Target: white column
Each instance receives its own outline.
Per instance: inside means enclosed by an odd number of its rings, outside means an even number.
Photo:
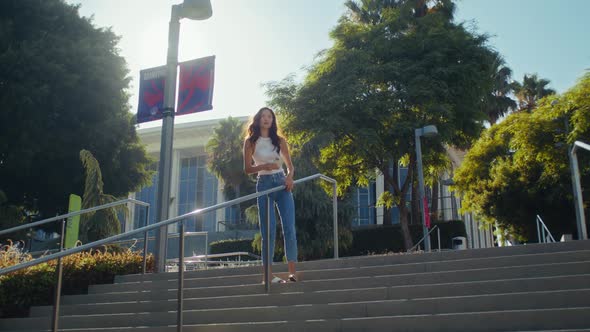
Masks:
[[[172,154],[172,164],[170,190],[169,214],[169,218],[178,216],[179,191],[180,161],[181,156],[179,150],[174,150]],[[168,233],[172,232],[174,233],[178,232],[178,224],[168,225]]]
[[[376,178],[376,200],[382,195],[385,189],[384,176],[380,171],[376,170],[377,175]],[[375,211],[376,215],[376,223],[382,225],[383,223],[384,212],[384,208],[382,207],[376,207]]]
[[[129,212],[128,215],[127,219],[125,221],[125,230],[122,231],[129,231],[133,229],[133,221],[135,217],[135,206],[139,206],[134,203],[128,202],[127,204],[127,208]],[[130,193],[128,197],[132,199],[135,199],[136,195],[135,193]],[[142,205],[141,208],[145,208]]]
[[[221,221],[225,220],[225,209],[218,209],[216,212],[216,230],[217,232],[221,232],[225,231],[225,226],[224,224],[220,224],[219,221]],[[224,185],[223,181],[220,179],[218,179],[217,201],[217,203],[220,203],[225,201],[223,191],[222,189]]]

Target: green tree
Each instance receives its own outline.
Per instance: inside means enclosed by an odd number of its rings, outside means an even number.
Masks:
[[[206,148],[208,155],[207,166],[210,172],[223,181],[224,186],[223,191],[226,200],[230,200],[255,191],[254,183],[251,177],[246,174],[243,169],[243,161],[242,152],[244,136],[243,124],[238,119],[230,117],[220,121],[218,126],[214,129],[214,133],[207,143]],[[242,218],[242,203],[237,208],[240,213],[240,221]]]
[[[333,255],[334,244],[333,237],[334,232],[333,221],[332,185],[324,181],[319,180],[309,181],[295,186],[293,192],[295,204],[297,233],[300,256],[307,260],[314,259],[327,258]],[[320,155],[320,146],[326,145],[322,141],[327,137],[318,135],[308,140],[302,140],[300,136],[302,132],[298,133],[292,130],[290,125],[285,125],[280,114],[279,119],[288,141],[295,169],[298,178],[314,175],[321,172],[315,164],[313,159]],[[338,214],[337,218],[338,226],[339,250],[344,251],[352,245],[352,239],[351,224],[354,210],[350,198],[345,196],[338,199]]]
[[[243,171],[243,161],[242,152],[244,135],[243,124],[237,119],[230,116],[226,119],[221,120],[216,128],[214,128],[214,133],[207,143],[206,148],[208,155],[207,166],[210,172],[211,172],[224,182],[224,194],[227,200],[241,196],[242,192],[249,192],[253,187],[251,178]]]
[[[85,214],[81,216],[80,237],[81,241],[85,243],[99,240],[114,235],[119,234],[121,230],[120,226],[120,222],[115,208],[108,208]],[[85,169],[86,174],[85,179],[85,186],[82,204],[82,209],[85,209],[114,202],[118,199],[111,195],[105,194],[103,190],[104,184],[102,179],[102,175],[99,163],[90,152],[83,149],[80,153],[80,159]]]
[[[28,207],[28,202],[37,199],[39,211],[46,217],[67,211],[68,194],[82,192],[84,187],[84,171],[78,160],[78,152],[83,149],[91,150],[102,165],[106,191],[116,196],[125,195],[149,181],[148,158],[137,137],[128,102],[129,79],[125,61],[119,54],[118,44],[119,38],[109,29],[95,27],[90,19],[80,17],[77,6],[68,5],[62,0],[33,1],[7,0],[0,2],[0,133],[0,182],[11,204]]]
[[[575,233],[576,229],[571,178],[567,150],[575,140],[587,141],[590,136],[590,74],[586,74],[577,85],[561,96],[552,96],[539,100],[537,108],[530,112],[521,112],[510,115],[502,122],[486,130],[467,154],[463,163],[454,176],[455,185],[453,190],[458,190],[463,196],[463,209],[477,214],[485,221],[491,223],[498,222],[503,228],[512,230],[524,240],[536,240],[535,218],[537,214],[541,216],[555,236],[565,233]],[[590,156],[581,152],[580,157],[582,187],[590,187]],[[587,190],[583,196],[587,206],[589,199]],[[551,105],[553,100],[557,101],[556,107]]]
[[[513,82],[513,88],[518,101],[518,111],[526,111],[530,112],[537,107],[537,102],[544,97],[555,94],[555,90],[548,88],[550,81],[546,79],[539,79],[537,74],[527,75],[525,73],[522,83],[517,82]]]
[[[485,116],[481,103],[484,97],[493,88],[490,73],[494,54],[486,45],[486,37],[469,32],[461,25],[453,22],[454,4],[450,1],[383,1],[365,0],[360,3],[347,1],[349,11],[341,19],[331,34],[335,46],[322,53],[301,85],[295,85],[287,79],[272,86],[269,92],[276,102],[276,108],[294,132],[303,133],[297,137],[305,142],[316,136],[324,137],[317,162],[318,168],[338,180],[341,195],[350,185],[367,184],[377,169],[384,175],[386,187],[393,188],[379,199],[388,207],[398,205],[405,248],[413,246],[408,226],[408,210],[406,195],[410,187],[415,167],[414,129],[432,124],[437,126],[440,134],[437,139],[423,141],[425,168],[429,167],[432,155],[443,153],[442,142],[465,147],[480,133]],[[401,163],[410,168],[405,182],[399,183],[396,173]]]
[[[26,222],[26,215],[25,211],[22,207],[9,204],[8,199],[5,193],[0,189],[0,230],[4,230],[10,228],[20,226]],[[26,232],[22,231],[17,233],[7,234],[0,237],[0,243],[4,244],[7,239],[16,240],[24,240]]]

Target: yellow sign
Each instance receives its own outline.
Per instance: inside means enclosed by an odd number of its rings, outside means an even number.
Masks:
[[[80,215],[68,218],[65,240],[64,248],[67,249],[75,247],[77,240],[78,242],[79,231]],[[71,194],[69,198],[69,206],[68,213],[79,211],[81,210],[82,200],[80,196],[73,194]]]

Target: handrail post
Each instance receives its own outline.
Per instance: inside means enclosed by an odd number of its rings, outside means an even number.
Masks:
[[[334,240],[334,257],[335,259],[339,258],[339,251],[338,234],[338,230],[337,209],[337,185],[334,181],[333,186],[333,222],[334,236],[333,234]]]
[[[147,265],[147,261],[148,241],[148,231],[144,232],[144,240],[143,253],[142,274],[146,274]],[[146,216],[145,220],[144,227],[148,225],[149,221],[149,206],[150,205],[146,206]]]
[[[54,298],[54,304],[52,320],[52,331],[57,332],[59,323],[59,314],[61,293],[62,281],[63,268],[62,257],[59,257],[57,261],[56,272],[56,284]],[[60,248],[60,252],[64,250],[65,236],[66,225],[67,219],[63,219],[61,227]]]
[[[543,241],[541,241],[541,229],[539,227],[539,217],[537,214],[537,218],[535,220],[537,223],[537,239],[539,239],[539,243],[543,243]]]
[[[180,223],[179,254],[179,264],[178,269],[179,267],[178,276],[179,279],[178,284],[178,295],[177,328],[177,332],[182,332],[183,326],[183,299],[184,277],[184,239],[185,241],[184,232],[184,219]]]
[[[208,231],[205,235],[205,259],[206,263],[205,266],[205,270],[208,270],[208,248],[209,250],[208,243]]]
[[[264,276],[265,288],[266,293],[269,293],[270,289],[270,263],[269,263],[271,259],[270,254],[270,213],[270,196],[266,194],[266,220],[264,221],[266,224],[266,236],[263,237],[262,240],[265,244],[264,249],[266,252],[266,260],[263,259]],[[264,252],[263,255],[264,257]]]
[[[437,231],[438,245],[438,249],[439,253],[441,251],[441,247],[440,232],[440,227],[437,227]]]
[[[546,243],[547,241],[545,230],[545,227],[541,227],[542,236],[543,240],[543,243]]]

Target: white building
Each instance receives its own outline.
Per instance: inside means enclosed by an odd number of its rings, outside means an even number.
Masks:
[[[222,186],[213,174],[209,173],[206,166],[207,155],[205,149],[206,144],[220,120],[210,120],[176,124],[174,134],[170,207],[168,216],[173,217],[190,211],[223,202]],[[471,215],[459,215],[460,199],[454,196],[445,185],[440,185],[438,189],[440,220],[463,220],[466,224],[468,248],[476,248],[493,246],[493,237],[490,229],[480,230]],[[367,187],[354,188],[356,211],[352,226],[383,224],[384,210],[375,206],[376,200],[385,189],[383,176],[379,176]],[[226,230],[226,225],[238,223],[235,209],[227,208],[196,217],[185,224],[187,231],[197,231],[220,232]],[[138,135],[142,143],[146,145],[147,152],[155,161],[159,159],[161,139],[161,127],[138,129]],[[143,188],[134,198],[151,204],[150,223],[155,222],[155,210],[158,179],[156,174],[150,187]],[[125,224],[125,230],[137,228],[145,224],[145,211],[140,208],[131,209],[133,215]],[[449,148],[448,152],[454,168],[458,167],[463,157],[461,152]],[[399,167],[397,175],[402,183],[409,172],[407,168]],[[399,223],[399,209],[394,207],[391,214],[393,224]],[[176,226],[171,226],[170,232],[176,232]],[[246,122],[248,117],[240,117],[239,120]],[[153,166],[157,172],[157,161]],[[408,202],[412,193],[408,192]]]

